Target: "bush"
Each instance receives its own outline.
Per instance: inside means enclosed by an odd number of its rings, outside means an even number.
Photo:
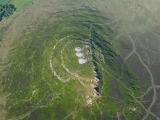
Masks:
[[[8,17],[14,13],[15,10],[16,12],[16,9],[14,5],[10,4],[5,4],[7,5],[0,5],[0,22],[3,18],[4,17]]]

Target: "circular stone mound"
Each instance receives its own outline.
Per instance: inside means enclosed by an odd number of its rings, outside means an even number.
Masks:
[[[79,61],[79,64],[83,64],[87,62],[87,59],[83,58],[81,58],[77,61]]]
[[[85,55],[81,52],[77,52],[76,55],[78,57],[83,57]]]
[[[81,52],[82,51],[81,47],[76,47],[75,50],[77,52]]]

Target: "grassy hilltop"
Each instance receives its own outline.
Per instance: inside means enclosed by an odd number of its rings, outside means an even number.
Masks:
[[[159,94],[160,83],[159,79],[160,63],[160,38],[159,33],[160,29],[159,24],[159,1],[155,0],[151,1],[147,0],[138,1],[130,0],[88,0],[90,1],[82,0],[36,0],[38,1],[30,0],[0,0],[0,17],[2,18],[0,22],[0,97],[0,119],[5,120],[71,120],[152,120],[159,120],[160,116],[160,110],[159,103],[160,99]],[[87,63],[79,64],[75,49],[77,47],[81,47],[85,59],[87,59]]]
[[[12,94],[9,97],[5,108],[8,112],[7,119],[14,118],[23,118],[27,120],[38,119],[36,120],[53,119],[88,119],[115,119],[118,113],[118,117],[125,117],[131,119],[138,119],[137,112],[141,112],[141,108],[136,97],[140,95],[138,79],[127,67],[120,56],[116,53],[114,48],[111,44],[112,39],[117,35],[107,24],[105,24],[108,18],[104,17],[99,11],[81,10],[69,12],[72,14],[67,17],[65,11],[56,15],[56,20],[51,21],[52,17],[50,17],[39,25],[34,31],[25,31],[16,44],[18,47],[11,53],[12,64],[9,68],[7,79],[3,84],[8,86],[4,89]],[[95,77],[93,71],[93,66],[95,68],[100,80],[99,84],[100,96],[93,105],[87,106],[85,102],[87,95],[92,94],[91,82],[86,81]],[[74,49],[77,46],[84,46],[86,42],[91,44],[92,55],[89,61],[82,66],[78,64]],[[50,67],[50,60],[52,60],[53,68],[60,77],[70,81],[63,82],[56,77]],[[112,94],[116,92],[118,93],[115,98]],[[136,106],[137,111],[132,110]],[[66,66],[70,72],[65,69]],[[53,50],[54,45],[57,47]]]

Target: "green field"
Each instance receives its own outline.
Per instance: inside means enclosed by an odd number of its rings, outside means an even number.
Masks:
[[[2,4],[2,5],[6,4],[11,0],[0,0],[0,4]]]
[[[12,0],[8,3],[11,4],[12,4],[19,10],[23,9],[27,7],[33,3],[35,1],[33,0],[24,0],[26,1],[18,0]]]
[[[80,120],[84,120],[105,119],[114,120],[117,115],[133,120],[139,119],[139,118],[142,108],[138,101],[138,96],[140,96],[139,84],[139,80],[136,75],[134,75],[123,61],[121,57],[116,53],[114,48],[111,44],[112,39],[116,37],[116,33],[105,23],[108,18],[104,17],[99,11],[82,10],[70,11],[71,15],[66,15],[66,12],[61,12],[55,15],[49,17],[33,30],[32,31],[28,30],[21,36],[15,45],[20,46],[13,50],[10,59],[12,63],[7,72],[6,80],[3,84],[6,86],[5,90],[11,93],[6,104],[5,108],[7,112],[7,119],[41,120],[60,120],[65,119],[69,120],[73,119]],[[92,79],[96,76],[93,72],[93,66],[95,66],[95,70],[98,74],[100,81],[98,84],[99,90],[99,96],[91,106],[86,105],[86,95],[92,95],[93,89],[91,86],[91,82],[87,82],[86,78]],[[85,57],[87,49],[83,47],[86,41],[90,41],[92,52],[92,56],[88,57],[89,61],[82,65],[78,64],[74,49],[76,46],[80,46],[84,49]],[[70,80],[63,82],[55,75],[54,76],[54,70],[59,77]],[[113,97],[115,91],[119,94],[118,98]],[[53,66],[53,72],[50,65],[50,60],[52,61]],[[65,66],[71,71],[67,72],[64,66]],[[136,111],[132,110],[136,106]],[[52,17],[56,18],[53,22]],[[75,76],[76,73],[79,77]],[[19,7],[20,9],[24,7]]]
[[[33,0],[23,0],[25,1],[17,0],[0,0],[0,4],[4,5],[8,3],[8,4],[12,4],[18,9],[16,10],[20,10],[24,9],[30,5],[35,1]]]

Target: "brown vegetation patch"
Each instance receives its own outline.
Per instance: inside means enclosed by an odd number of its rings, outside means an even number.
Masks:
[[[142,104],[146,107],[144,108],[148,108],[152,101],[153,97],[153,90],[151,90],[143,97],[142,102]]]
[[[152,65],[149,67],[153,75],[154,79],[155,85],[160,85],[160,71],[159,73],[160,69],[160,56],[157,56],[154,61],[153,65]]]
[[[132,43],[131,43],[129,38],[127,37],[123,37],[121,41],[122,41],[121,53],[124,58],[132,52],[133,48],[133,47]]]
[[[159,117],[160,117],[160,88],[159,88],[155,91],[157,91],[157,96],[156,101],[154,105],[151,110],[152,111]]]
[[[111,94],[109,95],[116,99],[121,100],[122,98],[122,96],[119,89],[118,88],[118,84],[117,80],[113,79],[110,81],[111,83],[110,82],[111,90],[109,94]]]
[[[133,72],[134,73],[139,76],[141,77],[139,78],[142,78],[141,82],[141,86],[143,90],[149,89],[148,88],[151,84],[150,76],[149,75],[147,71],[140,61],[136,54],[133,54],[127,61],[128,66],[130,67]]]

